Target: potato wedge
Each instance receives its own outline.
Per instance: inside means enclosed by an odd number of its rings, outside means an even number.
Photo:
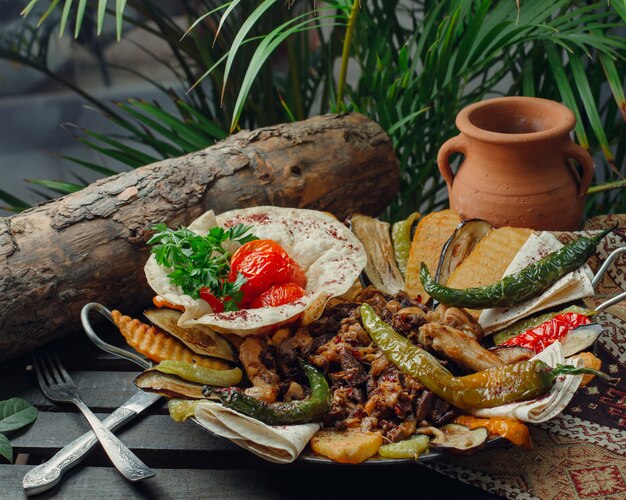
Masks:
[[[156,326],[150,326],[128,316],[122,315],[121,311],[113,310],[112,315],[113,321],[125,338],[128,344],[141,354],[156,362],[167,360],[183,361],[212,369],[228,369],[229,365],[225,361],[204,357],[193,352],[180,341]]]
[[[356,464],[360,463],[377,454],[378,450],[383,443],[383,439],[381,435],[375,433],[355,431],[346,431],[322,430],[315,434],[310,442],[311,449],[316,453],[339,463]]]
[[[182,328],[178,326],[178,321],[182,313],[175,310],[163,308],[164,309],[153,309],[144,311],[144,315],[154,324],[177,338],[185,344],[189,349],[198,354],[215,357],[232,361],[237,359],[229,342],[219,334],[215,332],[205,325],[198,325],[187,328]]]
[[[437,268],[443,247],[461,222],[459,215],[455,212],[449,209],[425,215],[419,222],[411,246],[406,271],[406,280],[404,291],[412,298],[421,297],[421,302],[426,303],[430,298],[423,288],[419,278],[420,265],[423,261],[433,273]]]

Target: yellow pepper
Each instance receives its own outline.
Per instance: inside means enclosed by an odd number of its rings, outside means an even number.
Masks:
[[[514,445],[521,446],[527,449],[532,449],[532,442],[528,426],[521,422],[514,419],[497,417],[489,418],[480,418],[468,415],[461,415],[454,420],[458,424],[464,425],[472,429],[479,427],[486,427],[492,436],[500,436],[508,440]]]

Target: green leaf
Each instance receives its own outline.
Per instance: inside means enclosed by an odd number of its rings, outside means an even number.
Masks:
[[[609,162],[613,161],[613,156],[605,133],[603,127],[599,112],[597,108],[594,96],[592,92],[582,63],[579,57],[573,56],[570,59],[570,65],[579,94],[581,98],[594,134],[599,142],[605,156]]]
[[[10,443],[7,437],[0,433],[0,456],[4,457],[9,463],[13,463],[13,451]]]
[[[122,30],[123,16],[126,4],[126,0],[116,0],[116,31],[117,41],[119,42],[121,39]]]
[[[12,195],[5,191],[0,189],[0,198],[11,206],[11,208],[20,211],[30,207],[28,203]]]
[[[84,18],[87,0],[79,0],[79,3],[76,16],[75,30],[74,34],[74,38],[78,38],[82,24],[83,18]]]
[[[570,108],[575,114],[577,119],[575,131],[580,145],[587,149],[589,148],[589,141],[583,126],[580,113],[577,106],[573,91],[567,78],[563,64],[556,48],[553,44],[546,44],[545,49],[549,64],[551,70],[562,98],[566,106]]]
[[[107,0],[99,0],[98,2],[97,21],[97,33],[98,37],[101,33],[103,28],[105,14],[106,12]]]
[[[62,13],[60,24],[59,33],[59,38],[60,36],[61,38],[64,33],[66,26],[67,21],[69,16],[71,7],[73,3],[73,0],[65,0],[64,7]]]
[[[52,0],[48,8],[44,13],[39,20],[37,24],[37,27],[41,26],[41,25],[45,20],[54,10],[58,4],[60,0]]]
[[[38,414],[37,409],[28,402],[20,398],[11,398],[11,399],[0,401],[0,432],[4,433],[10,431],[14,431],[32,423],[36,420]]]
[[[62,195],[64,195],[79,191],[85,187],[77,184],[76,184],[59,181],[35,179],[31,179],[26,181],[30,183],[43,186]]]
[[[268,9],[274,5],[278,0],[264,0],[250,15],[238,30],[236,35],[232,42],[226,62],[224,71],[222,87],[222,93],[221,98],[223,99],[225,90],[229,75],[237,53],[249,32]],[[230,8],[224,13],[223,18],[227,16],[234,6],[238,4],[239,0],[234,0]]]

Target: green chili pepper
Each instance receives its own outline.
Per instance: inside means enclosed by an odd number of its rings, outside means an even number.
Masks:
[[[505,404],[534,398],[548,391],[557,377],[564,374],[592,373],[606,378],[606,374],[587,368],[579,368],[569,365],[557,365],[554,369],[540,360],[526,361],[510,365],[505,365],[485,370],[469,375],[457,377],[443,367],[435,357],[414,345],[408,340],[396,332],[378,317],[370,304],[361,304],[361,316],[363,325],[371,337],[385,356],[404,373],[417,379],[427,388],[441,398],[460,409],[493,407]]]
[[[223,405],[270,425],[281,425],[298,424],[321,421],[330,407],[331,401],[331,392],[323,373],[311,366],[303,363],[302,367],[311,387],[311,396],[304,400],[285,403],[277,403],[269,404],[247,395],[239,389],[234,387],[222,389],[208,387],[204,389],[206,397],[213,394],[218,396]]]
[[[165,360],[148,370],[153,371],[158,371],[162,373],[174,375],[189,381],[201,384],[225,387],[233,386],[241,382],[242,376],[242,371],[238,368],[223,370],[212,369],[185,362],[172,360]]]
[[[393,224],[391,233],[393,244],[395,257],[397,265],[403,277],[405,277],[407,264],[412,241],[411,238],[411,227],[414,221],[419,218],[421,214],[418,212],[414,212],[406,219]]]
[[[613,227],[594,237],[581,237],[574,241],[514,274],[505,277],[497,283],[480,287],[461,289],[454,289],[441,285],[432,279],[426,265],[422,262],[420,270],[420,280],[426,292],[433,298],[441,303],[449,306],[479,309],[495,307],[502,307],[514,305],[539,295],[563,276],[584,264],[595,253],[595,249],[600,240],[616,228]]]
[[[533,317],[519,320],[511,325],[493,335],[493,340],[496,345],[500,345],[510,339],[533,328],[538,326],[543,323],[552,319],[559,314],[571,313],[575,313],[591,317],[598,313],[594,310],[593,310],[574,305],[573,305],[557,312],[552,312],[546,313]]]

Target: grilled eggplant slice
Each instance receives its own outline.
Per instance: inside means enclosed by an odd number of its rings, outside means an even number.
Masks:
[[[180,340],[190,349],[197,354],[214,357],[231,361],[236,361],[232,346],[227,340],[220,335],[204,325],[198,325],[187,328],[182,328],[178,326],[178,321],[182,313],[178,311],[166,308],[145,310],[144,314],[151,322]]]
[[[362,214],[354,214],[350,220],[352,230],[364,246],[367,256],[367,264],[365,268],[365,273],[372,285],[384,293],[395,295],[404,288],[404,280],[395,260],[395,254],[390,235],[390,224]]]
[[[135,378],[134,382],[137,387],[143,391],[156,393],[168,397],[187,399],[206,399],[202,392],[203,385],[190,382],[173,375],[167,374],[154,370],[147,370]]]
[[[493,227],[488,222],[479,219],[465,220],[460,224],[453,234],[444,246],[442,252],[435,276],[437,282],[444,285],[446,284],[450,275],[463,260],[469,255],[476,245]]]
[[[422,434],[429,434],[434,437],[430,440],[430,446],[443,452],[455,455],[469,455],[478,451],[484,447],[489,437],[489,430],[485,427],[478,427],[471,429],[465,425],[455,424],[448,424],[438,429],[431,427],[420,429],[418,432]]]

